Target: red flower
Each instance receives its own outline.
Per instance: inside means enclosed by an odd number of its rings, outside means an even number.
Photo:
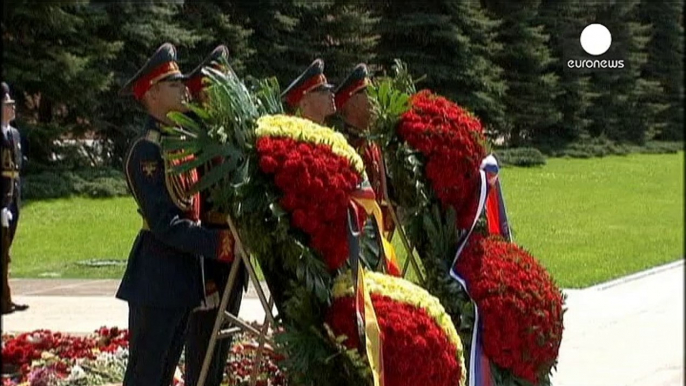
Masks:
[[[97,330],[95,336],[81,337],[64,335],[46,330],[38,330],[7,339],[4,343],[2,354],[3,363],[14,365],[18,367],[21,374],[21,380],[25,381],[30,369],[31,362],[41,357],[42,352],[50,352],[62,360],[55,365],[55,371],[59,374],[68,374],[67,361],[80,358],[95,359],[94,349],[98,348],[102,351],[115,351],[120,347],[128,347],[128,330],[120,330],[115,327],[110,329],[103,327]]]
[[[309,245],[322,255],[330,269],[334,270],[340,267],[348,257],[348,247],[345,235],[348,202],[350,195],[361,181],[361,176],[354,172],[348,160],[332,152],[329,146],[300,142],[287,138],[277,138],[263,137],[257,140],[257,149],[260,156],[260,169],[265,173],[273,175],[275,185],[284,193],[279,202],[284,209],[291,214],[291,225],[309,235]]]
[[[383,357],[386,384],[396,386],[454,386],[459,382],[462,369],[458,360],[456,347],[450,343],[445,333],[425,311],[408,304],[401,303],[380,295],[372,294],[371,296],[382,335]],[[355,309],[353,297],[343,297],[335,300],[328,312],[326,320],[336,335],[344,335],[349,338],[343,343],[349,348],[357,348],[359,340],[355,319]]]
[[[426,89],[414,95],[411,99],[411,109],[402,115],[397,131],[401,137],[426,157],[425,172],[434,192],[444,207],[453,207],[456,211],[459,227],[465,229],[471,226],[478,205],[478,191],[480,182],[479,169],[481,161],[485,156],[483,129],[479,121],[459,106],[442,97],[433,94]]]
[[[465,279],[470,294],[478,306],[483,324],[484,352],[495,364],[534,384],[551,369],[557,358],[563,330],[563,296],[546,271],[531,255],[519,247],[500,238],[483,236],[476,234],[471,237],[456,266],[457,272]]]

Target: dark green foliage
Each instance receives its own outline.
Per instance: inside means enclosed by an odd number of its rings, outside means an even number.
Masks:
[[[611,140],[642,144],[660,132],[665,125],[659,118],[668,106],[660,102],[661,87],[659,83],[642,75],[647,61],[647,45],[650,40],[650,26],[640,23],[638,19],[638,0],[629,0],[621,2],[598,3],[596,21],[606,26],[612,33],[613,43],[607,54],[624,58],[626,68],[616,71],[593,72],[591,78],[594,92],[598,94],[589,110],[589,117],[593,122],[589,129],[592,137],[604,136]]]
[[[203,59],[219,44],[225,44],[230,50],[229,63],[238,74],[245,72],[247,63],[256,51],[248,42],[253,32],[238,22],[235,9],[236,5],[222,1],[203,1],[201,2],[185,2],[183,7],[176,17],[180,25],[185,29],[196,32],[200,40],[188,49],[180,50],[179,56],[186,60],[185,72],[192,70]]]
[[[303,8],[303,18],[300,23],[306,34],[311,32],[316,55],[324,59],[326,65],[325,72],[330,82],[337,83],[343,80],[357,63],[374,63],[378,37],[374,35],[374,30],[379,19],[372,16],[370,11],[364,8],[364,2],[353,0],[337,0],[330,2],[318,2],[316,7],[303,4],[299,7]]]
[[[96,198],[102,198],[129,195],[128,190],[123,173],[113,169],[101,169],[90,168],[74,171],[63,170],[53,171],[48,170],[22,178],[22,197],[27,200],[60,198],[75,195]]]
[[[553,59],[548,68],[552,72],[558,76],[558,93],[554,99],[556,107],[561,112],[561,120],[546,131],[540,131],[534,141],[539,146],[543,143],[552,147],[562,147],[571,142],[578,140],[580,136],[586,134],[591,121],[588,116],[587,111],[592,102],[594,95],[591,91],[588,74],[568,70],[564,68],[566,59],[574,49],[578,49],[580,33],[586,25],[590,24],[594,16],[592,4],[583,4],[574,0],[542,0],[540,7],[538,20],[545,26],[545,32],[549,37],[549,45]]]
[[[53,141],[67,134],[80,135],[89,131],[97,131],[98,113],[105,102],[101,98],[102,92],[116,83],[112,64],[123,49],[122,43],[101,37],[98,32],[109,24],[107,14],[101,9],[87,6],[81,1],[55,3],[43,2],[14,1],[5,4],[2,23],[3,43],[3,69],[2,79],[10,84],[14,97],[17,101],[17,127],[25,126],[36,130],[25,130],[32,149],[31,158],[46,165],[52,162],[51,155],[56,149]]]
[[[502,78],[503,70],[491,60],[500,53],[503,47],[495,38],[497,23],[486,15],[479,5],[470,0],[450,1],[404,2],[402,7],[393,2],[381,1],[376,6],[382,18],[378,28],[380,36],[378,48],[380,63],[388,70],[396,58],[402,59],[414,75],[426,77],[417,88],[429,88],[453,100],[477,114],[492,132],[502,131],[505,123],[505,108],[503,101],[506,86]]]
[[[524,167],[539,166],[545,165],[546,161],[545,157],[538,149],[529,147],[521,147],[523,148],[504,149],[495,151],[495,155],[498,161],[501,166],[520,166]]]
[[[665,92],[658,94],[656,100],[660,103],[669,105],[656,119],[664,124],[656,137],[666,140],[684,140],[684,33],[683,20],[684,2],[671,0],[652,1],[642,1],[640,5],[641,20],[652,27],[651,39],[647,49],[648,57],[642,76],[658,81]]]
[[[504,47],[502,53],[496,56],[496,61],[504,70],[504,76],[508,89],[504,99],[507,113],[507,128],[504,133],[506,141],[512,146],[519,146],[532,143],[549,132],[563,118],[553,100],[559,95],[558,81],[559,77],[549,69],[554,62],[549,45],[549,36],[538,19],[538,7],[541,1],[518,1],[514,2],[492,1],[488,6],[489,10],[500,17],[502,23],[499,29],[499,41]]]

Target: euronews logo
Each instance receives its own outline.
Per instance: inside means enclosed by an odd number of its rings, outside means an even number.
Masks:
[[[573,70],[604,70],[623,69],[625,64],[623,59],[611,58],[606,55],[612,46],[612,35],[609,29],[605,26],[596,22],[585,27],[578,38],[581,48],[586,55],[575,54],[573,58],[566,59],[566,67]]]

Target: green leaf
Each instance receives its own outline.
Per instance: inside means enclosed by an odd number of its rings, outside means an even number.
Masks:
[[[207,161],[199,158],[194,159],[184,163],[176,165],[171,168],[171,173],[180,174],[193,170],[203,165]]]
[[[191,194],[201,191],[205,190],[216,184],[224,178],[227,178],[230,174],[232,170],[231,165],[227,163],[223,163],[213,167],[191,188]]]
[[[195,136],[195,134],[201,130],[199,124],[185,114],[178,112],[171,112],[166,115],[171,119],[171,120],[180,126],[188,131],[184,131],[178,130],[190,136]]]

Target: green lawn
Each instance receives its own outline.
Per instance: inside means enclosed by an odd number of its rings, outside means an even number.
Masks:
[[[95,199],[77,198],[30,202],[26,203],[22,209],[20,221],[13,247],[11,268],[12,277],[91,277],[96,278],[121,277],[130,248],[141,225],[141,218],[137,213],[134,201],[129,196],[109,199]],[[77,264],[92,259],[105,260],[120,260],[119,265],[95,267]]]
[[[579,288],[605,281],[679,259],[684,257],[684,153],[679,154],[614,156],[598,159],[549,159],[546,166],[539,168],[505,168],[501,170],[503,190],[515,242],[527,249],[546,266],[560,285],[567,288]]]
[[[502,183],[515,241],[540,259],[561,286],[580,288],[682,258],[684,254],[683,192],[684,188],[684,154],[678,154],[616,156],[599,159],[549,159],[546,166],[539,168],[505,168],[501,170]],[[21,221],[13,249],[12,277],[120,277],[131,245],[141,223],[132,199],[126,198],[95,200],[78,198],[27,203],[22,210]],[[120,264],[96,267],[78,264],[91,259],[118,260]]]

